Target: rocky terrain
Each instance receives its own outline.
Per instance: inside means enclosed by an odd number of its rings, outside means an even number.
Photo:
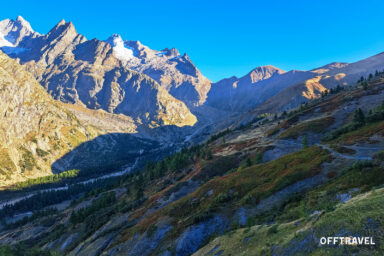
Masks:
[[[52,251],[65,255],[227,255],[239,254],[244,255],[272,254],[277,255],[320,254],[326,251],[332,254],[343,253],[374,254],[382,249],[382,202],[384,133],[384,75],[379,73],[374,77],[347,88],[329,91],[320,98],[278,116],[264,116],[239,128],[223,130],[202,144],[185,149],[156,163],[150,163],[139,171],[103,181],[103,185],[96,183],[85,193],[75,194],[75,187],[68,187],[73,194],[65,199],[72,202],[64,204],[57,201],[52,205],[45,198],[62,196],[60,191],[51,191],[41,196],[36,195],[28,198],[28,202],[40,201],[40,209],[33,214],[27,212],[26,201],[21,201],[0,211],[7,221],[1,231],[0,242],[5,245],[15,245],[14,249],[4,246],[2,250],[21,250],[22,246],[38,246],[37,250]],[[374,247],[321,247],[318,241],[320,236],[334,235],[349,236],[356,234],[373,235],[378,245]],[[45,183],[39,189],[56,183]],[[22,220],[14,216],[27,216]]]
[[[0,22],[0,194],[0,255],[235,255],[378,255],[383,251],[384,139],[384,55],[380,54],[354,63],[333,63],[308,71],[285,71],[272,66],[257,67],[241,78],[231,77],[213,84],[204,77],[186,54],[181,55],[176,49],[153,50],[137,41],[126,41],[116,34],[105,40],[89,39],[78,33],[71,22],[61,21],[45,35],[34,32],[28,22],[20,18]],[[318,237],[330,235],[347,236],[355,235],[374,236],[377,246],[356,247],[320,246]]]
[[[101,110],[92,110],[79,106],[65,104],[54,100],[35,79],[31,74],[15,61],[0,52],[0,101],[0,121],[0,139],[1,143],[0,172],[1,177],[0,187],[29,179],[50,175],[54,173],[76,169],[90,170],[96,166],[106,172],[116,171],[127,165],[132,165],[139,155],[145,155],[150,152],[154,152],[165,147],[154,140],[146,139],[145,133],[140,138],[130,135],[137,133],[137,127],[133,119],[124,115],[114,115]],[[126,147],[132,147],[128,151]]]
[[[88,139],[96,137],[98,130],[90,126],[85,127],[80,124],[73,114],[54,101],[38,83],[31,74],[27,72],[18,64],[4,54],[0,52],[0,83],[1,89],[0,98],[1,120],[0,124],[1,128],[0,136],[1,144],[1,159],[0,163],[1,185],[30,178],[46,175],[51,173],[50,166],[53,160],[58,158],[66,152],[71,150]]]
[[[123,40],[120,35],[115,34],[105,40],[93,39],[89,40],[77,32],[73,24],[62,20],[45,35],[41,35],[33,30],[29,23],[19,16],[16,20],[5,20],[0,22],[0,48],[11,57],[16,59],[27,68],[54,98],[63,102],[83,106],[90,109],[103,110],[132,118],[136,126],[155,127],[174,125],[180,127],[195,126],[195,129],[185,129],[189,132],[180,131],[184,136],[203,128],[215,132],[236,120],[237,116],[252,111],[256,115],[280,112],[297,106],[311,99],[320,97],[321,93],[338,85],[345,86],[353,84],[362,76],[367,76],[384,68],[381,54],[353,63],[332,63],[310,71],[291,70],[287,72],[272,66],[257,67],[241,78],[231,77],[212,84],[201,73],[186,54],[181,55],[177,49],[153,50],[137,41]],[[209,127],[210,123],[217,123],[219,128]]]
[[[202,104],[210,87],[210,83],[197,69],[186,55],[180,56],[176,49],[166,50],[160,52],[152,50],[136,41],[124,42],[119,35],[114,35],[105,41],[95,39],[87,40],[83,35],[78,34],[73,24],[62,20],[45,35],[36,34],[26,21],[19,17],[17,21],[2,20],[0,28],[6,27],[0,31],[4,38],[11,38],[10,30],[19,33],[18,39],[11,45],[3,40],[2,50],[25,65],[28,69],[54,98],[67,103],[76,103],[92,109],[102,109],[111,113],[122,114],[132,117],[139,124],[145,123],[153,126],[166,125],[173,125],[182,126],[195,124],[197,120],[187,107],[184,102],[177,99],[178,97],[192,106]]]

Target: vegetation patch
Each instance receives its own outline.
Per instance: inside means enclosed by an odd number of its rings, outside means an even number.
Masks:
[[[14,163],[10,157],[7,149],[3,148],[1,149],[0,150],[0,173],[1,175],[5,175],[7,177],[11,174],[16,171],[16,167]]]
[[[343,154],[347,154],[352,155],[356,153],[357,152],[353,149],[342,146],[336,144],[333,144],[329,146],[337,152]]]
[[[352,131],[345,130],[347,131],[343,134],[338,135],[340,136],[328,136],[323,140],[328,141],[329,137],[330,138],[336,137],[334,139],[330,140],[329,139],[329,143],[344,143],[348,145],[351,145],[358,142],[367,142],[371,136],[376,135],[374,134],[380,135],[384,135],[384,121],[381,122],[377,122],[366,125],[360,128],[354,129],[352,129]]]
[[[65,171],[61,173],[52,175],[31,179],[13,184],[10,188],[12,190],[20,190],[34,186],[39,185],[50,183],[57,183],[62,181],[66,179],[75,178],[79,174],[79,170],[75,169],[73,170]]]
[[[74,148],[81,144],[82,142],[86,141],[86,136],[77,129],[78,128],[72,127],[63,127],[61,130],[61,132],[67,140],[71,148]]]
[[[22,152],[21,158],[19,161],[19,165],[22,171],[23,172],[28,171],[32,171],[33,169],[36,165],[36,161],[34,157],[33,156],[32,152],[31,152],[27,149],[24,147],[20,147],[21,154]]]
[[[232,155],[230,156],[220,157],[208,162],[204,165],[201,167],[201,171],[197,174],[195,175],[193,179],[200,180],[207,180],[212,178],[216,176],[220,176],[224,174],[231,169],[237,167],[237,166],[239,162],[239,156],[237,155]]]
[[[340,142],[344,142],[350,144],[363,140],[367,141],[369,137],[375,134],[384,135],[384,100],[381,105],[374,109],[372,109],[366,114],[359,108],[354,112],[352,121],[337,129],[333,131],[323,138],[324,141]]]
[[[325,117],[319,119],[303,122],[297,125],[291,127],[286,130],[279,135],[280,140],[281,139],[286,139],[290,138],[295,139],[304,134],[307,132],[320,133],[324,132],[326,128],[333,124],[335,118],[331,117]]]
[[[331,160],[331,155],[326,151],[319,147],[313,146],[292,154],[283,157],[277,160],[264,164],[254,165],[244,169],[222,177],[218,177],[208,182],[195,192],[172,204],[166,210],[169,215],[181,219],[191,215],[192,212],[195,215],[206,215],[226,203],[234,205],[228,208],[234,209],[243,204],[256,204],[262,199],[285,187],[298,181],[312,176],[318,173],[323,162]]]

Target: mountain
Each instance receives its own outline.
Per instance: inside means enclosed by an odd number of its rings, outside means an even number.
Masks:
[[[228,79],[224,79],[212,85],[212,88],[208,94],[208,97],[206,105],[232,112],[245,112],[254,108],[266,100],[294,84],[314,76],[315,74],[311,72],[293,70],[293,71],[286,72],[273,66],[266,66],[262,67],[257,67],[246,75],[240,78],[232,77]]]
[[[73,24],[62,20],[44,36],[34,32],[28,22],[20,18],[0,22],[0,47],[6,54],[0,54],[0,255],[177,255],[312,255],[373,254],[378,249],[383,251],[384,188],[384,53],[353,63],[336,62],[308,71],[285,71],[272,66],[257,67],[241,78],[230,77],[213,84],[202,75],[186,54],[181,55],[177,49],[153,50],[137,41],[126,41],[116,34],[105,40],[87,39],[77,32]],[[322,246],[318,238],[336,235],[344,237],[368,234],[374,238],[378,247]]]
[[[91,177],[115,171],[128,170],[133,166],[141,166],[150,160],[160,159],[173,150],[172,142],[177,139],[169,140],[166,144],[152,138],[156,132],[137,134],[138,128],[135,121],[130,116],[112,114],[102,110],[91,110],[77,105],[67,104],[54,100],[25,68],[12,59],[0,52],[0,188],[19,182],[77,169],[82,176]],[[165,122],[167,117],[162,117]]]
[[[18,16],[16,20],[12,20],[8,19],[0,21],[0,46],[2,50],[8,54],[19,53],[27,50],[28,49],[16,47],[21,43],[21,41],[38,37],[39,35],[38,33],[34,32],[32,28],[29,23],[20,16]]]
[[[210,81],[203,76],[186,54],[181,56],[175,48],[156,51],[149,48],[136,41],[123,41],[119,35],[114,35],[105,41],[101,41],[96,39],[88,40],[82,35],[78,33],[71,22],[61,21],[45,35],[40,35],[34,32],[28,24],[19,17],[17,21],[5,20],[0,24],[9,24],[0,32],[5,39],[9,37],[8,29],[21,34],[12,45],[0,45],[2,50],[10,56],[19,60],[38,80],[54,98],[67,103],[80,104],[92,109],[102,109],[111,113],[124,114],[132,117],[140,124],[144,123],[151,126],[168,125],[182,126],[195,124],[197,120],[185,104],[192,107],[200,105],[205,101],[206,95],[210,88]]]
[[[80,104],[92,109],[102,109],[111,113],[124,114],[133,118],[140,124],[144,123],[153,126],[173,124],[179,126],[192,125],[197,121],[183,102],[174,98],[154,80],[142,73],[136,72],[124,66],[120,60],[115,57],[115,53],[110,44],[96,39],[88,40],[83,36],[77,33],[72,23],[62,20],[45,35],[25,38],[15,45],[15,48],[29,49],[22,52],[11,51],[10,56],[19,59],[36,77],[40,82],[53,97],[64,102]],[[12,30],[21,30],[18,26]]]
[[[337,85],[344,86],[348,86],[354,84],[363,77],[367,79],[369,75],[373,75],[377,72],[384,70],[384,53],[379,54],[353,63],[332,63],[323,67],[309,71],[314,74],[311,78],[295,83],[269,98],[262,104],[258,106],[251,111],[254,116],[264,113],[275,113],[294,108],[311,99],[315,99],[320,97],[322,92],[324,92],[336,87]]]
[[[187,54],[181,55],[177,49],[173,48],[170,49],[166,48],[160,51],[153,50],[148,47],[143,45],[138,41],[131,41],[123,40],[120,35],[115,34],[106,40],[112,47],[113,51],[113,55],[121,61],[125,67],[147,75],[156,81],[172,95],[178,99],[186,103],[188,107],[199,106],[204,103],[211,86],[211,82],[206,78],[202,74],[192,62]]]
[[[0,232],[0,243],[8,246],[0,246],[0,250],[11,252],[31,248],[36,252],[69,255],[242,255],[322,255],[326,253],[332,255],[354,254],[358,255],[373,254],[382,249],[375,246],[327,246],[319,243],[319,238],[335,235],[345,237],[369,234],[377,244],[384,239],[381,227],[383,221],[384,199],[384,160],[384,72],[379,72],[364,85],[356,84],[333,91],[321,98],[309,100],[308,104],[279,117],[265,116],[242,127],[224,130],[203,143],[180,151],[155,163],[150,163],[138,171],[119,177],[110,177],[94,183],[79,184],[77,179],[66,178],[57,184],[53,182],[26,187],[26,190],[4,191],[3,203],[18,199],[13,205],[0,209],[0,216],[4,220]]]
[[[90,127],[85,127],[80,124],[73,114],[61,106],[60,103],[54,101],[35,79],[18,64],[4,54],[0,53],[0,136],[1,146],[0,175],[1,177],[0,184],[3,185],[41,176],[52,174],[50,166],[53,161],[88,139],[95,137],[99,130]]]
[[[332,63],[310,71],[291,70],[287,72],[272,66],[257,67],[241,78],[233,77],[212,84],[201,73],[186,54],[181,55],[177,49],[153,50],[137,41],[124,40],[116,33],[104,41],[96,39],[87,40],[84,36],[78,33],[71,22],[61,21],[44,36],[34,32],[28,22],[19,17],[16,21],[6,20],[1,22],[2,50],[25,66],[54,98],[66,103],[77,104],[92,109],[99,109],[116,114],[122,114],[132,118],[138,126],[158,127],[163,125],[190,126],[197,125],[195,130],[189,130],[196,135],[196,130],[207,129],[211,133],[218,129],[210,124],[217,123],[217,127],[223,127],[235,121],[237,116],[251,111],[256,115],[268,113],[277,113],[297,106],[309,99],[319,97],[321,93],[334,87],[338,84],[345,86],[353,83],[360,78],[383,68],[381,54],[355,63]]]
[[[269,113],[277,113],[294,108],[311,99],[315,99],[320,97],[322,93],[334,88],[338,85],[343,86],[353,85],[362,77],[368,78],[369,74],[373,74],[384,69],[384,53],[383,53],[352,63],[344,63],[336,62],[308,71],[304,71],[294,70],[286,72],[272,66],[258,67],[246,75],[240,78],[234,77],[224,79],[212,85],[212,88],[208,94],[206,105],[216,108],[220,108],[231,113],[235,113],[242,114],[240,123],[249,121],[262,114]]]

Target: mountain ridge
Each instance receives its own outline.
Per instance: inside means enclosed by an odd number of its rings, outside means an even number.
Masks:
[[[36,77],[53,97],[64,102],[81,104],[93,109],[101,108],[112,113],[122,113],[132,117],[140,124],[155,126],[160,125],[174,125],[178,126],[193,125],[198,121],[181,100],[177,100],[155,81],[142,73],[138,73],[125,67],[119,60],[114,57],[110,44],[95,39],[89,40],[77,32],[73,24],[62,20],[45,35],[30,39],[25,42],[21,41],[16,47],[31,47],[28,52],[15,53],[10,55],[19,59]],[[142,94],[142,96],[133,96],[137,94]],[[142,98],[142,101],[135,100]]]

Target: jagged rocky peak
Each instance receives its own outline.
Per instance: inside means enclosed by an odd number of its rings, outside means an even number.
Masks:
[[[25,20],[22,16],[19,15],[16,20],[16,21],[18,24],[31,32],[34,32],[29,22]]]
[[[164,52],[165,55],[169,57],[176,57],[180,55],[179,51],[175,48],[174,47],[170,49],[168,48],[163,49],[162,52]]]
[[[286,72],[281,69],[277,68],[271,65],[266,65],[268,66],[260,66],[252,70],[248,75],[251,79],[252,83],[256,83],[259,81],[267,79],[271,77],[276,74],[282,74]]]
[[[2,21],[0,21],[0,47],[6,46],[9,47],[14,47],[18,45],[25,37],[30,36],[35,36],[40,35],[34,31],[29,23],[25,19],[20,16],[18,16],[16,20],[11,19],[7,19]]]
[[[69,36],[74,37],[78,34],[72,22],[66,22],[63,18],[59,23],[50,30],[47,35],[48,40],[53,40],[59,37],[62,37],[66,35],[71,35]]]

